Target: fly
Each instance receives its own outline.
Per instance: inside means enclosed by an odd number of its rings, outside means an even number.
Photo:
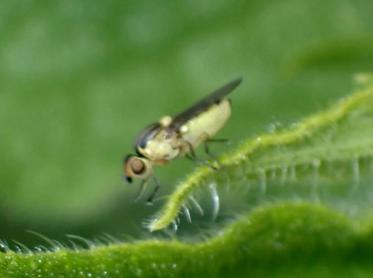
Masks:
[[[154,177],[153,168],[154,165],[163,165],[180,156],[185,156],[194,160],[199,161],[195,154],[195,150],[200,144],[205,143],[205,151],[209,153],[207,141],[219,141],[211,138],[225,125],[231,114],[231,103],[227,96],[231,92],[241,83],[242,79],[238,78],[226,84],[208,95],[181,113],[173,117],[169,116],[164,116],[157,122],[151,124],[142,131],[135,142],[135,148],[136,154],[127,155],[124,160],[124,171],[126,180],[131,183],[135,177],[142,180],[137,198],[141,196],[148,180],[151,179],[155,182],[155,187],[147,202],[151,204],[153,199],[160,187],[158,180]]]

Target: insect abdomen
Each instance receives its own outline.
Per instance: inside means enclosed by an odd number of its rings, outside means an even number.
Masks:
[[[229,118],[231,114],[231,107],[229,99],[223,99],[218,103],[213,105],[203,112],[196,117],[188,121],[181,129],[183,139],[191,144],[194,148],[207,139],[212,137],[224,126],[226,122]]]

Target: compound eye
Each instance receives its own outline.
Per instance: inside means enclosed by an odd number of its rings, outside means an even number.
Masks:
[[[143,174],[146,169],[146,166],[144,162],[140,159],[133,159],[135,160],[131,161],[131,169],[134,174],[139,175]]]

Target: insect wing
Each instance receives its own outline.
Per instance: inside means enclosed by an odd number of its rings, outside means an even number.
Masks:
[[[156,123],[151,124],[142,130],[135,142],[135,148],[137,151],[138,147],[143,148],[145,148],[148,141],[156,136],[162,127],[160,123],[156,122]]]
[[[168,132],[177,131],[180,129],[181,125],[182,126],[191,119],[197,116],[201,113],[205,111],[214,104],[217,103],[236,88],[241,82],[243,78],[238,78],[228,83],[214,91],[196,103],[186,110],[179,114],[175,116],[172,122],[168,128]]]

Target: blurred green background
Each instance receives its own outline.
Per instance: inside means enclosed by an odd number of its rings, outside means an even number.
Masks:
[[[3,1],[0,5],[0,238],[8,241],[15,240],[31,245],[42,241],[26,230],[36,231],[48,237],[65,241],[65,234],[75,234],[90,238],[106,233],[120,237],[127,234],[138,239],[147,235],[141,224],[159,209],[163,202],[162,198],[153,206],[133,202],[137,189],[135,185],[129,186],[122,181],[122,157],[133,149],[133,140],[143,127],[164,115],[177,113],[212,90],[240,75],[245,80],[233,95],[233,114],[228,124],[217,137],[231,139],[233,146],[244,138],[291,123],[303,116],[324,107],[333,100],[348,93],[353,86],[352,78],[355,73],[373,71],[373,0],[355,0],[211,1],[204,0],[172,1],[71,1]],[[163,185],[159,197],[165,197],[194,166],[189,161],[179,160],[168,166],[157,169],[157,174]],[[216,147],[218,153],[226,147]]]

